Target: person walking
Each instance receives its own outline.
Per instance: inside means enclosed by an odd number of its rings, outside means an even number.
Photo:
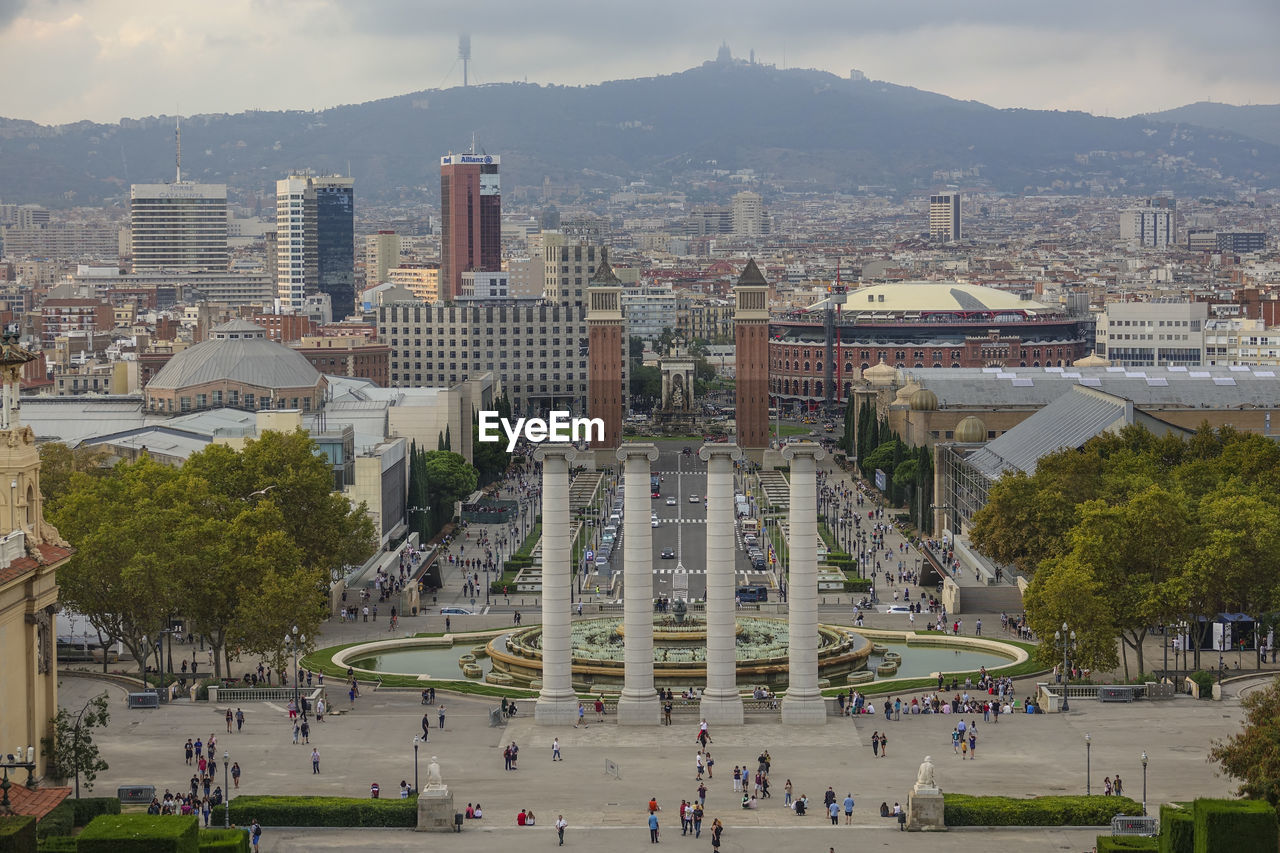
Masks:
[[[227,730],[228,734],[232,732],[233,718],[233,713],[230,708],[228,708],[225,717]]]
[[[655,810],[650,810],[648,821],[648,825],[650,833],[651,843],[659,843],[659,823]]]
[[[445,726],[445,721],[446,711],[445,706],[441,704],[438,710],[438,719],[439,729],[443,730]]]
[[[704,813],[705,788],[700,788],[700,800],[692,806],[694,837],[699,839],[701,830]]]
[[[254,853],[258,853],[259,849],[260,840],[262,833],[262,828],[255,817],[251,823],[250,834]]]
[[[852,813],[855,804],[851,792],[847,794],[842,803],[845,816],[845,824],[850,826]]]
[[[237,761],[231,766],[230,772],[235,788],[238,789],[241,774],[241,770]]]
[[[561,750],[558,738],[553,738],[552,751],[552,761],[562,761]]]
[[[555,824],[559,842],[558,846],[564,846],[564,836],[567,823],[561,814]]]
[[[421,723],[422,733],[422,741],[427,743],[430,723],[429,713],[424,713]]]
[[[244,723],[244,712],[238,707],[235,714],[236,729],[237,733],[241,731]]]
[[[720,848],[721,838],[723,831],[723,826],[719,818],[713,820],[711,831],[713,850],[718,852]]]
[[[839,804],[833,801],[830,804],[828,809],[831,822],[832,825],[839,825]]]
[[[318,775],[320,772],[320,756],[317,748],[313,748],[311,755],[311,760],[313,768],[313,775]]]

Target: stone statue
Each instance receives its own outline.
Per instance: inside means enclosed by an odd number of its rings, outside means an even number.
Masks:
[[[433,756],[427,768],[427,789],[441,789],[445,787],[442,778],[437,756]]]
[[[934,766],[931,760],[931,756],[926,756],[919,768],[917,779],[915,786],[917,790],[925,788],[932,789],[936,789],[934,770]]]

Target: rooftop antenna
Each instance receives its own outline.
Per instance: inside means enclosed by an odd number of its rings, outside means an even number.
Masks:
[[[459,35],[458,48],[458,58],[462,61],[463,65],[464,87],[468,86],[469,63],[471,59],[471,41],[469,33],[463,33]]]
[[[180,116],[175,118],[175,149],[176,177],[175,182],[181,183],[181,139]]]

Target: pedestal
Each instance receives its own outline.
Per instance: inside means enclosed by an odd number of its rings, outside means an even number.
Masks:
[[[455,813],[453,796],[446,786],[441,788],[423,790],[418,797],[418,813],[416,831],[429,832],[454,832]]]
[[[906,829],[910,831],[946,831],[944,816],[944,800],[942,792],[936,788],[921,788],[913,789],[908,797]]]

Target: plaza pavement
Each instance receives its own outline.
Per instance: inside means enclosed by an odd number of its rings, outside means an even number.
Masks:
[[[932,755],[943,791],[1021,796],[1085,792],[1085,732],[1092,735],[1091,768],[1095,793],[1106,776],[1122,775],[1127,796],[1142,799],[1141,751],[1150,754],[1148,801],[1153,811],[1159,802],[1230,794],[1230,781],[1216,777],[1206,758],[1209,740],[1238,731],[1240,706],[1234,697],[1216,704],[1187,698],[1130,704],[1075,703],[1067,715],[1013,715],[996,724],[979,724],[978,760],[966,762],[946,751],[953,719],[930,715],[886,723],[882,715],[853,722],[836,720],[821,728],[786,728],[774,717],[752,718],[741,728],[717,727],[712,730],[716,777],[708,783],[706,830],[715,816],[727,825],[723,850],[850,850],[881,846],[901,850],[1089,850],[1097,830],[958,830],[945,834],[903,834],[877,813],[880,802],[904,802],[922,757]],[[678,714],[673,727],[621,728],[608,721],[579,729],[540,727],[525,717],[500,728],[488,727],[489,700],[439,694],[447,709],[445,731],[434,728],[419,752],[421,780],[431,757],[436,754],[459,811],[469,802],[483,803],[486,818],[458,835],[424,835],[395,830],[267,830],[264,851],[334,849],[416,850],[430,844],[462,851],[504,849],[535,836],[538,845],[555,846],[551,823],[563,812],[571,827],[566,847],[623,851],[646,849],[645,802],[654,795],[662,806],[663,844],[694,844],[679,835],[678,801],[694,797],[695,716]],[[191,773],[181,758],[184,740],[216,733],[219,761],[224,748],[243,770],[240,793],[366,796],[375,780],[386,795],[396,796],[400,780],[414,781],[413,736],[420,734],[423,708],[415,694],[366,691],[352,711],[313,725],[312,742],[322,755],[321,775],[311,774],[308,745],[293,745],[284,708],[267,703],[246,704],[244,732],[226,735],[222,707],[181,703],[150,711],[124,709],[122,688],[105,684],[112,701],[112,723],[95,737],[111,767],[99,776],[94,792],[107,793],[124,784],[154,784],[159,791],[185,789]],[[731,788],[734,763],[753,766],[762,748],[771,752],[774,796],[755,811],[742,811]],[[819,806],[827,785],[855,797],[854,826],[831,827]],[[105,687],[91,678],[63,678],[60,700],[71,707]],[[820,809],[801,819],[782,805],[782,786],[787,778]],[[873,759],[868,744],[872,730],[888,731],[890,756]],[[513,740],[522,747],[518,771],[503,770],[502,747]],[[533,829],[514,826],[515,813],[533,808],[540,824]],[[559,736],[565,761],[550,762],[551,738]],[[605,759],[618,763],[621,779],[605,775]]]

